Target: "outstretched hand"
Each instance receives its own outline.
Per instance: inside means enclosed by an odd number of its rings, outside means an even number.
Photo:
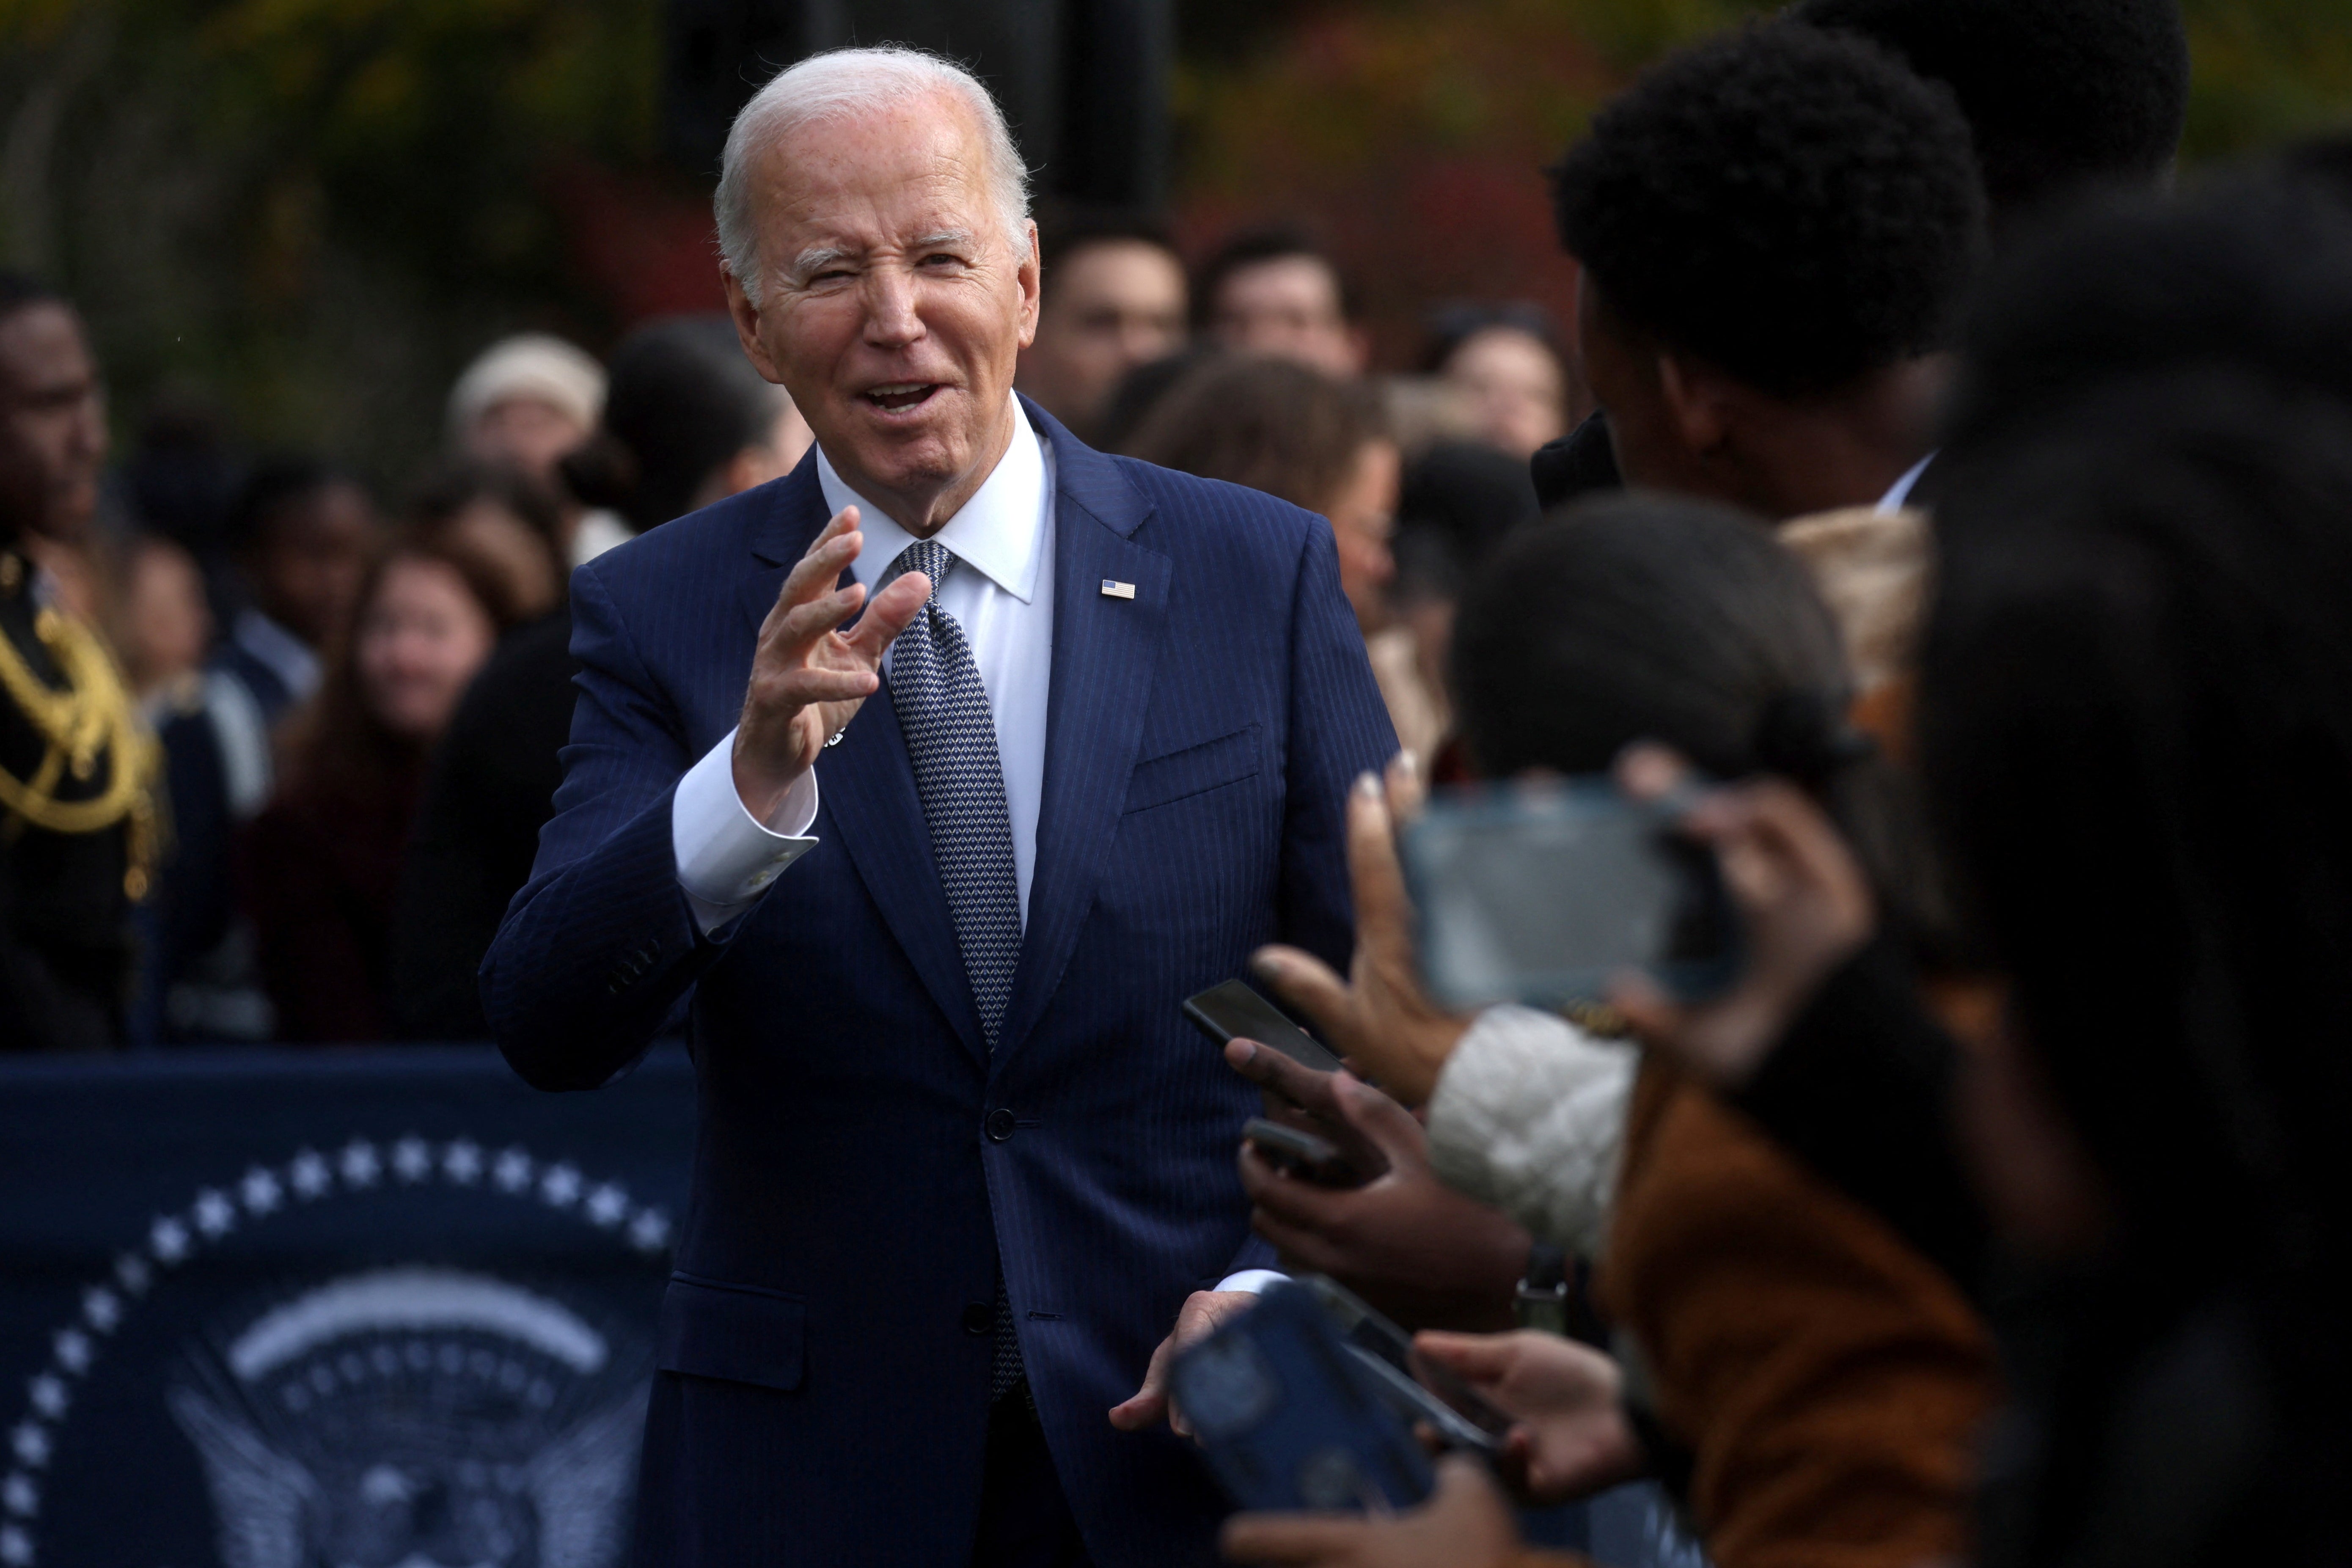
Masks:
[[[1622,1373],[1612,1358],[1582,1343],[1539,1332],[1522,1331],[1495,1336],[1424,1332],[1415,1338],[1415,1352],[1454,1373],[1516,1421],[1496,1458],[1500,1472],[1532,1501],[1542,1505],[1585,1497],[1643,1473],[1649,1461],[1622,1407]]]
[[[1169,1382],[1173,1361],[1181,1352],[1211,1334],[1231,1318],[1255,1306],[1256,1295],[1244,1291],[1197,1291],[1188,1298],[1172,1330],[1154,1351],[1139,1391],[1108,1411],[1109,1421],[1118,1430],[1142,1431],[1165,1418],[1179,1435],[1191,1435],[1181,1412],[1169,1396]]]
[[[1444,1185],[1429,1166],[1426,1133],[1410,1112],[1381,1091],[1346,1073],[1327,1074],[1332,1106],[1349,1131],[1343,1148],[1368,1146],[1376,1152],[1380,1174],[1357,1188],[1331,1188],[1286,1174],[1244,1143],[1238,1156],[1243,1184],[1254,1205],[1252,1226],[1276,1248],[1287,1267],[1331,1275],[1386,1313],[1409,1323],[1484,1328],[1510,1322],[1514,1288],[1528,1256],[1528,1234],[1508,1217]]]
[[[1358,934],[1349,979],[1343,980],[1315,955],[1286,945],[1263,948],[1253,958],[1254,970],[1276,993],[1320,1028],[1328,1044],[1409,1107],[1425,1104],[1446,1061],[1471,1022],[1437,1007],[1421,988],[1414,949],[1414,917],[1395,845],[1395,824],[1417,815],[1422,800],[1421,784],[1407,753],[1402,753],[1389,767],[1385,783],[1368,773],[1357,782],[1347,807],[1348,850]]]
[[[1707,790],[1678,821],[1680,832],[1716,851],[1727,890],[1739,915],[1745,949],[1740,974],[1724,994],[1696,1004],[1679,1004],[1645,974],[1629,972],[1613,982],[1608,1000],[1646,1044],[1664,1051],[1688,1071],[1720,1089],[1743,1086],[1823,983],[1869,942],[1876,921],[1874,900],[1868,880],[1839,832],[1808,795],[1786,781],[1766,778]],[[1616,769],[1621,788],[1637,799],[1658,801],[1682,787],[1689,773],[1682,759],[1664,748],[1646,744],[1629,749]]]
[[[841,629],[867,600],[865,585],[833,586],[862,549],[857,509],[850,506],[834,517],[789,574],[761,626],[731,757],[733,782],[745,808],[764,823],[813,763],[825,742],[849,722],[866,698],[878,689],[883,656],[929,596],[930,582],[920,573],[905,574],[882,590],[850,630]]]

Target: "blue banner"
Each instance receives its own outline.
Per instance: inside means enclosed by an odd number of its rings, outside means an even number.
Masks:
[[[691,1068],[680,1053],[658,1053],[626,1080],[595,1095],[542,1095],[526,1088],[487,1049],[434,1048],[178,1055],[88,1062],[0,1060],[0,1568],[425,1568],[425,1564],[595,1568],[623,1561],[657,1306],[685,1191],[694,1115]]]

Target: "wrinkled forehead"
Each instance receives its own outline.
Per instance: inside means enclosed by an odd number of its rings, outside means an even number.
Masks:
[[[811,245],[857,248],[904,243],[919,237],[955,231],[991,235],[1001,226],[985,135],[970,107],[947,93],[898,101],[878,110],[840,115],[795,127],[772,142],[761,156],[752,190],[754,222],[779,258]]]

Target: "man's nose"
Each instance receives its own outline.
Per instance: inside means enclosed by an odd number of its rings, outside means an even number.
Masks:
[[[926,332],[919,310],[915,279],[903,269],[879,266],[868,271],[866,280],[866,305],[865,338],[870,344],[881,347],[902,347],[919,340]]]

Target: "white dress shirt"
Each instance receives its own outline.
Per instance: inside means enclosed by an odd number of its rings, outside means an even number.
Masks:
[[[938,589],[939,605],[963,627],[991,707],[1009,813],[1020,910],[1025,930],[1036,852],[1036,831],[1043,784],[1053,629],[1055,489],[1050,449],[1013,399],[1015,430],[1005,454],[972,498],[933,536],[958,560]],[[703,931],[711,932],[748,910],[789,864],[818,841],[808,836],[819,801],[815,767],[797,782],[766,824],[751,816],[732,784],[732,730],[682,777],[673,802],[673,842],[680,880]],[[818,476],[829,514],[857,505],[864,544],[851,573],[873,594],[898,556],[916,539],[843,481],[819,446]],[[866,701],[891,701],[887,685]]]

